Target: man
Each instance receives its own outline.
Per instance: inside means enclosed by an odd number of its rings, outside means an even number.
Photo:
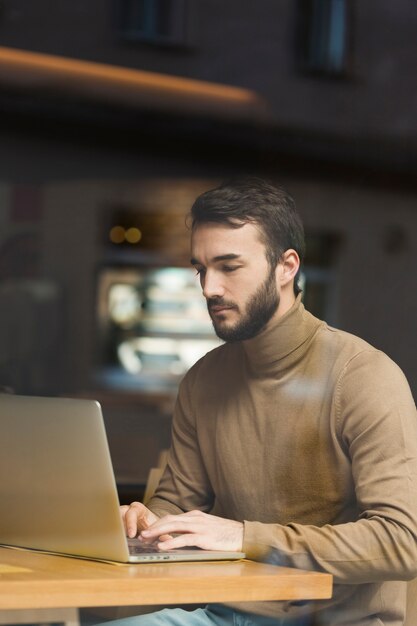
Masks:
[[[212,606],[189,613],[174,609],[133,619],[136,625],[305,624],[311,618],[316,626],[401,626],[404,616],[406,580],[417,576],[417,425],[414,401],[401,370],[385,355],[358,338],[327,326],[304,310],[297,282],[304,249],[302,226],[291,199],[283,190],[257,178],[227,183],[198,197],[192,209],[192,264],[196,268],[215,331],[226,343],[208,354],[191,368],[180,387],[173,423],[172,442],[168,463],[159,487],[148,508],[137,502],[121,509],[128,537],[138,534],[146,541],[158,540],[164,548],[195,546],[207,549],[243,550],[249,558],[295,567],[328,572],[334,576],[334,595],[330,601],[238,604],[231,606]]]

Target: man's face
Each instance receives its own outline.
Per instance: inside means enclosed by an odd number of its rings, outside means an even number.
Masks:
[[[261,242],[258,229],[252,224],[246,224],[239,228],[232,228],[224,224],[209,223],[199,225],[193,230],[191,242],[192,257],[191,262],[199,274],[203,293],[207,301],[208,310],[217,336],[226,341],[238,341],[252,338],[259,333],[277,312],[280,300],[275,273],[271,268],[265,256],[265,245]]]

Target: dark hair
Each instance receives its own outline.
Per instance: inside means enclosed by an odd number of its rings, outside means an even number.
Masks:
[[[253,177],[245,177],[224,182],[217,188],[208,191],[200,195],[194,203],[191,209],[192,229],[199,224],[212,222],[228,224],[231,228],[238,228],[247,223],[253,223],[259,228],[261,239],[266,249],[266,256],[271,268],[275,268],[283,253],[289,249],[294,249],[298,254],[302,263],[305,252],[304,230],[301,219],[296,209],[294,201],[284,189],[264,179]],[[300,290],[298,283],[300,269],[294,278],[294,291],[297,295]]]

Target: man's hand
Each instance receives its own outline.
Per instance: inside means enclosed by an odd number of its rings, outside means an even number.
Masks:
[[[120,510],[125,529],[126,536],[130,538],[136,537],[139,533],[154,524],[159,518],[146,507],[146,506],[139,502],[134,502],[129,505],[124,505],[120,507]]]
[[[168,515],[160,518],[139,534],[143,540],[151,542],[159,539],[158,547],[165,549],[181,548],[188,546],[194,546],[210,550],[221,550],[238,551],[242,550],[243,540],[243,523],[214,516],[198,511],[192,511],[183,514],[175,515]],[[172,534],[179,535],[172,538]]]

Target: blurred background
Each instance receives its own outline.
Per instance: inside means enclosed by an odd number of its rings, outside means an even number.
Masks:
[[[159,451],[169,445],[171,412],[179,379],[194,361],[217,344],[189,259],[186,215],[195,197],[231,175],[262,174],[282,184],[294,197],[307,229],[307,256],[304,271],[304,297],[307,308],[331,324],[359,335],[390,355],[405,372],[416,394],[417,374],[415,329],[417,317],[416,263],[417,249],[417,10],[414,0],[227,0],[0,0],[0,384],[22,394],[91,397],[102,403],[120,494],[137,499]]]

